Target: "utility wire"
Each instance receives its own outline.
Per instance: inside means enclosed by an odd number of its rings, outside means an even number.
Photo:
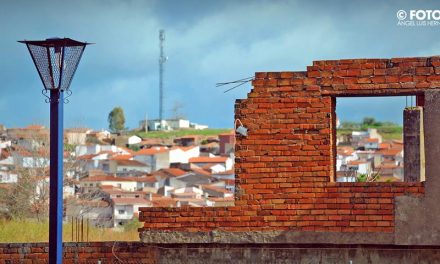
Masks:
[[[228,92],[236,88],[253,80],[255,80],[254,79],[253,75],[252,77],[249,77],[241,79],[235,81],[225,82],[216,83],[216,87],[220,87],[229,85],[233,84],[237,84],[230,88],[224,91],[224,93]]]

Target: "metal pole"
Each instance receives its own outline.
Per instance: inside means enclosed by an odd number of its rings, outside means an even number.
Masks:
[[[79,242],[79,235],[78,237],[79,232],[78,229],[79,231],[78,220],[78,215],[75,220],[76,230],[75,237],[76,235],[76,242]]]
[[[84,242],[84,237],[83,239],[84,235],[83,237],[84,233],[84,221],[82,220],[84,220],[82,216],[81,218],[81,242]]]
[[[73,219],[74,219],[72,215],[71,219],[72,231],[71,236],[72,234],[72,238],[71,242],[75,241],[74,240],[73,238],[74,236],[74,224]]]
[[[50,94],[50,201],[49,224],[49,264],[62,264],[62,225],[63,203],[63,103],[63,91],[56,89],[51,89]]]
[[[163,43],[165,39],[165,34],[164,30],[160,30],[159,33],[160,47],[159,68],[159,111],[160,129],[158,130],[164,130],[163,127],[163,96],[164,98],[163,91],[163,83],[164,65],[165,61],[166,63],[166,58],[164,54],[163,47]]]

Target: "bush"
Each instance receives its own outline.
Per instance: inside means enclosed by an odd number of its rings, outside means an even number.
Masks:
[[[367,180],[367,176],[368,178],[367,174],[359,174],[361,175],[357,176],[357,180],[355,181],[360,182],[366,182]]]

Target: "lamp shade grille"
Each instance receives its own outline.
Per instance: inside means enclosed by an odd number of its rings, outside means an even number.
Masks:
[[[64,38],[66,39],[48,39],[45,41],[19,41],[26,44],[45,88],[48,90],[55,89],[64,90],[62,91],[68,90],[84,50],[87,43],[78,42],[70,39]]]

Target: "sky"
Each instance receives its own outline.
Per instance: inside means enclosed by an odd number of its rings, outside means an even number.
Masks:
[[[246,97],[252,86],[247,84],[226,93],[214,85],[219,82],[231,81],[252,76],[259,71],[303,71],[315,60],[354,58],[384,58],[440,55],[440,27],[405,27],[397,25],[396,11],[400,10],[421,9],[435,9],[439,7],[435,1],[331,1],[257,0],[252,1],[218,0],[98,0],[54,1],[0,0],[0,92],[0,123],[8,127],[21,127],[30,124],[49,125],[49,108],[41,94],[42,85],[26,48],[16,40],[37,40],[55,37],[66,37],[94,43],[86,48],[70,88],[73,93],[64,111],[65,127],[88,127],[102,130],[108,127],[107,116],[115,106],[124,108],[127,128],[136,128],[140,119],[158,117],[158,85],[159,29],[165,29],[165,52],[168,59],[165,65],[164,82],[164,117],[172,117],[174,105],[182,105],[179,112],[194,122],[220,128],[233,127],[234,101]],[[401,123],[405,97],[395,98],[352,98],[338,100],[337,110],[340,121],[360,121],[365,116],[372,116],[379,120]]]

